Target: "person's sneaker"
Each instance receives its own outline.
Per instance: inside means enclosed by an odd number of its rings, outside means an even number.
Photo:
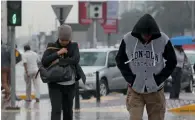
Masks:
[[[36,102],[40,102],[39,98],[36,98]]]

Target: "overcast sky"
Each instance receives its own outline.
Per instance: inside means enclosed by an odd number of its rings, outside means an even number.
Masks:
[[[55,19],[56,17],[51,6],[52,5],[73,5],[73,7],[66,21],[68,23],[78,23],[78,2],[74,1],[69,2],[61,1],[46,1],[48,2],[40,1],[23,1],[22,4],[22,26],[16,28],[16,37],[21,36],[27,36],[31,34],[35,34],[40,32],[41,31],[46,32],[50,32],[50,31],[55,29]]]

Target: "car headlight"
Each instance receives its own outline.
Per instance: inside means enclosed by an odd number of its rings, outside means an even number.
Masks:
[[[87,72],[86,77],[95,77],[95,74],[93,73],[88,73]]]

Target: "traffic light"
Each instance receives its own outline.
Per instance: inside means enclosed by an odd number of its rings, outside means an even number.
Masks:
[[[103,12],[102,8],[103,10],[102,3],[100,2],[90,2],[89,7],[89,17],[93,19],[100,19],[104,16],[102,16],[102,10]]]
[[[10,26],[21,26],[22,22],[22,2],[20,1],[7,1],[7,25]]]

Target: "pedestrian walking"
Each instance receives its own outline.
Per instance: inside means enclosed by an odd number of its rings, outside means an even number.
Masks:
[[[63,120],[73,120],[73,101],[75,94],[75,82],[77,81],[76,77],[78,70],[74,67],[78,65],[80,58],[79,50],[78,45],[76,42],[72,42],[72,28],[68,25],[61,25],[59,28],[58,34],[58,38],[56,42],[52,44],[53,43],[48,44],[48,47],[44,54],[42,58],[42,64],[44,68],[48,68],[49,66],[58,62],[60,66],[65,66],[70,65],[72,69],[69,73],[72,73],[70,79],[68,79],[68,80],[64,78],[61,82],[54,82],[48,83],[49,92],[49,96],[50,96],[52,110],[51,115],[51,120],[60,120],[61,118],[61,109],[63,112]],[[51,80],[54,81],[60,81],[58,80]]]
[[[39,84],[40,82],[38,78],[36,77],[35,77],[38,70],[38,64],[40,60],[38,54],[31,50],[31,49],[29,45],[25,45],[24,48],[24,53],[22,57],[24,65],[25,72],[24,77],[26,84],[26,98],[27,96],[26,100],[27,102],[31,102],[31,92],[32,88],[31,90],[32,85],[32,81],[35,89],[36,102],[39,102],[40,100],[40,88]]]
[[[170,93],[170,99],[179,99],[179,96],[181,87],[182,71],[184,64],[185,58],[185,54],[183,49],[182,46],[178,45],[177,45],[175,46],[174,47],[175,51],[177,60],[177,64],[175,69],[171,75],[172,77],[172,85]]]
[[[5,98],[6,101],[9,101],[11,96],[10,95],[11,81],[10,77],[11,79],[11,73],[10,69],[11,65],[11,49],[9,45],[5,44],[1,41],[1,72],[2,88],[0,89],[4,90]],[[16,64],[20,62],[22,58],[21,59],[21,55],[20,53],[17,49],[17,44],[16,47],[15,52],[16,60]],[[21,99],[17,97],[16,92],[15,95],[15,99],[18,101],[22,100]]]
[[[175,68],[177,63],[175,54],[174,49],[167,35],[159,30],[158,26],[153,17],[147,13],[143,17],[141,17],[134,27],[132,31],[127,33],[123,38],[120,45],[118,53],[116,57],[116,61],[117,65],[126,81],[127,81],[129,85],[128,90],[126,102],[127,108],[130,114],[130,120],[142,120],[144,109],[145,104],[148,116],[148,120],[164,120],[165,111],[166,105],[165,107],[164,85],[165,80],[169,77]],[[166,62],[163,61],[166,60]]]
[[[2,90],[4,89],[5,99],[5,100],[9,100],[10,98],[10,83],[9,85],[10,79],[9,81],[10,77],[10,72],[11,58],[11,54],[10,49],[8,45],[2,43],[2,40],[1,42],[1,76]]]

